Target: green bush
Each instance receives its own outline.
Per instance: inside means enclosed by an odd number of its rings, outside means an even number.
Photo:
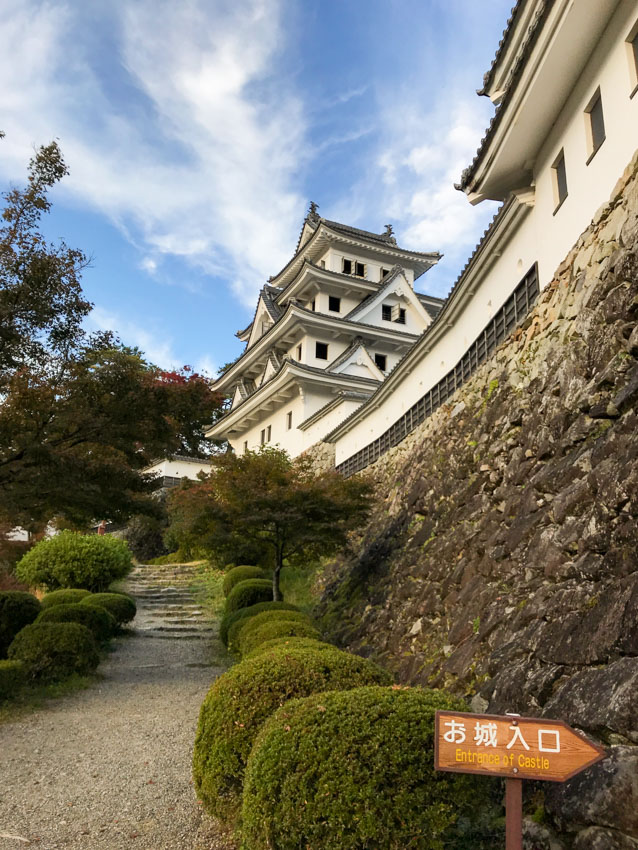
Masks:
[[[233,822],[239,813],[245,764],[259,727],[281,704],[291,699],[329,690],[339,690],[367,684],[385,684],[391,681],[390,675],[367,660],[336,649],[322,651],[287,646],[240,662],[215,681],[202,704],[193,757],[193,775],[197,792],[209,813],[225,821]]]
[[[242,581],[250,579],[261,579],[268,578],[267,572],[260,567],[248,565],[241,565],[231,569],[226,573],[223,584],[223,592],[225,597],[227,597],[235,585]]]
[[[239,618],[228,628],[228,646],[234,651],[241,651],[240,642],[242,633],[246,630],[250,630],[263,624],[268,622],[281,621],[293,621],[310,623],[308,616],[299,610],[291,610],[287,609],[277,610],[266,610],[247,618]]]
[[[75,622],[85,626],[89,629],[98,643],[104,643],[117,632],[118,625],[114,617],[104,608],[99,605],[73,604],[55,605],[45,609],[38,616],[36,623],[45,622]]]
[[[91,592],[83,589],[63,589],[48,593],[42,598],[41,602],[42,610],[57,605],[65,605],[78,603]]]
[[[125,577],[132,567],[131,553],[125,542],[109,535],[84,535],[66,530],[52,537],[42,540],[26,553],[16,566],[16,576],[32,586],[44,586],[51,590],[62,588],[82,588],[96,592],[105,591],[112,582]]]
[[[444,850],[459,815],[480,809],[487,796],[487,779],[435,772],[433,761],[435,710],[440,709],[465,710],[463,703],[445,692],[410,688],[361,687],[336,693],[317,694],[287,703],[263,724],[246,766],[242,815],[243,850],[292,850],[299,847],[327,850],[403,850],[408,847],[417,850]]]
[[[260,603],[233,611],[225,612],[220,623],[220,637],[224,645],[228,646],[230,628],[239,620],[252,617],[266,610],[299,610],[295,605],[281,601],[270,601]]]
[[[9,648],[9,659],[23,662],[27,677],[45,682],[49,682],[65,678],[74,673],[85,674],[94,671],[99,662],[99,656],[92,633],[87,627],[77,623],[34,623],[23,628],[15,638]]]
[[[239,650],[242,657],[249,653],[262,643],[270,641],[274,639],[286,637],[300,637],[319,640],[321,636],[318,630],[308,621],[284,621],[280,620],[262,624],[254,629],[246,629],[241,633],[239,641]]]
[[[21,591],[12,590],[0,592],[0,658],[5,658],[9,647],[14,638],[22,628],[35,620],[41,609],[40,603],[36,597],[31,594]]]
[[[0,701],[9,699],[14,696],[25,680],[25,672],[23,663],[21,661],[9,660],[0,660]]]
[[[272,594],[273,593],[272,582],[267,579],[249,579],[239,582],[231,591],[226,600],[225,611],[230,612],[262,602],[273,601]]]
[[[135,618],[137,608],[135,602],[131,597],[123,593],[113,592],[108,593],[95,593],[88,596],[81,600],[80,604],[88,606],[97,606],[106,610],[115,620],[119,627]]]
[[[276,649],[295,648],[303,648],[312,649],[317,651],[334,650],[334,646],[323,641],[310,638],[290,636],[283,636],[260,643],[260,644],[244,656],[244,658],[253,658],[265,652]]]

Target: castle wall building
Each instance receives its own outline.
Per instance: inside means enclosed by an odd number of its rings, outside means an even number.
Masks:
[[[400,250],[390,230],[376,235],[323,219],[311,204],[293,259],[261,291],[253,322],[237,336],[246,342],[246,350],[218,381],[215,388],[234,395],[231,411],[211,428],[206,436],[227,439],[237,452],[271,442],[280,444],[294,456],[320,441],[334,443],[337,469],[348,476],[372,463],[447,399],[525,317],[539,294],[608,197],[638,146],[638,5],[633,0],[517,0],[480,94],[490,98],[497,108],[476,155],[457,185],[474,205],[490,198],[503,204],[444,301],[415,293],[414,281],[440,259],[438,254]]]
[[[607,200],[638,145],[638,7],[634,0],[519,0],[514,8],[492,66],[479,94],[489,96],[498,107],[474,160],[465,171],[458,186],[473,204],[490,198],[504,203],[454,286],[441,312],[386,382],[361,406],[324,438],[335,445],[337,468],[347,475],[362,469],[402,438],[459,386],[501,340],[522,321],[538,293],[551,281],[558,266]]]

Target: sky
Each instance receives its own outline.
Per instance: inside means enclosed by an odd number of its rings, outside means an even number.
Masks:
[[[37,147],[56,138],[71,172],[52,192],[53,207],[42,226],[49,239],[63,239],[92,258],[83,276],[84,293],[94,304],[88,327],[115,330],[126,344],[139,346],[151,361],[165,368],[188,365],[211,376],[244,348],[233,334],[251,321],[260,287],[290,260],[311,199],[324,217],[380,233],[391,222],[400,246],[421,251],[441,251],[445,258],[417,281],[417,289],[445,298],[497,208],[490,201],[473,208],[453,185],[473,157],[494,110],[488,99],[475,94],[491,64],[513,0],[80,0],[4,0],[0,5],[0,125],[0,191],[24,182],[29,159]]]

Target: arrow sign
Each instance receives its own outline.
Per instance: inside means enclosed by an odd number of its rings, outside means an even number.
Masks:
[[[437,711],[435,718],[435,769],[452,772],[502,776],[511,779],[524,779],[563,782],[606,757],[605,750],[559,720]]]

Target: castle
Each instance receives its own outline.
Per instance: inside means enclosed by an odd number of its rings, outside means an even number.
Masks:
[[[321,218],[312,203],[292,260],[262,289],[252,323],[237,335],[247,344],[243,355],[218,379],[215,388],[232,396],[232,409],[206,433],[212,439],[227,439],[237,452],[276,442],[294,456],[321,442],[334,447],[334,464],[345,476],[361,470],[402,439],[447,399],[525,318],[538,295],[611,192],[638,145],[638,10],[633,0],[517,0],[480,94],[490,98],[497,108],[473,162],[465,170],[457,186],[473,205],[487,199],[503,202],[445,301],[414,292],[414,281],[440,259],[438,252],[418,253],[399,248],[390,228],[378,235]]]

